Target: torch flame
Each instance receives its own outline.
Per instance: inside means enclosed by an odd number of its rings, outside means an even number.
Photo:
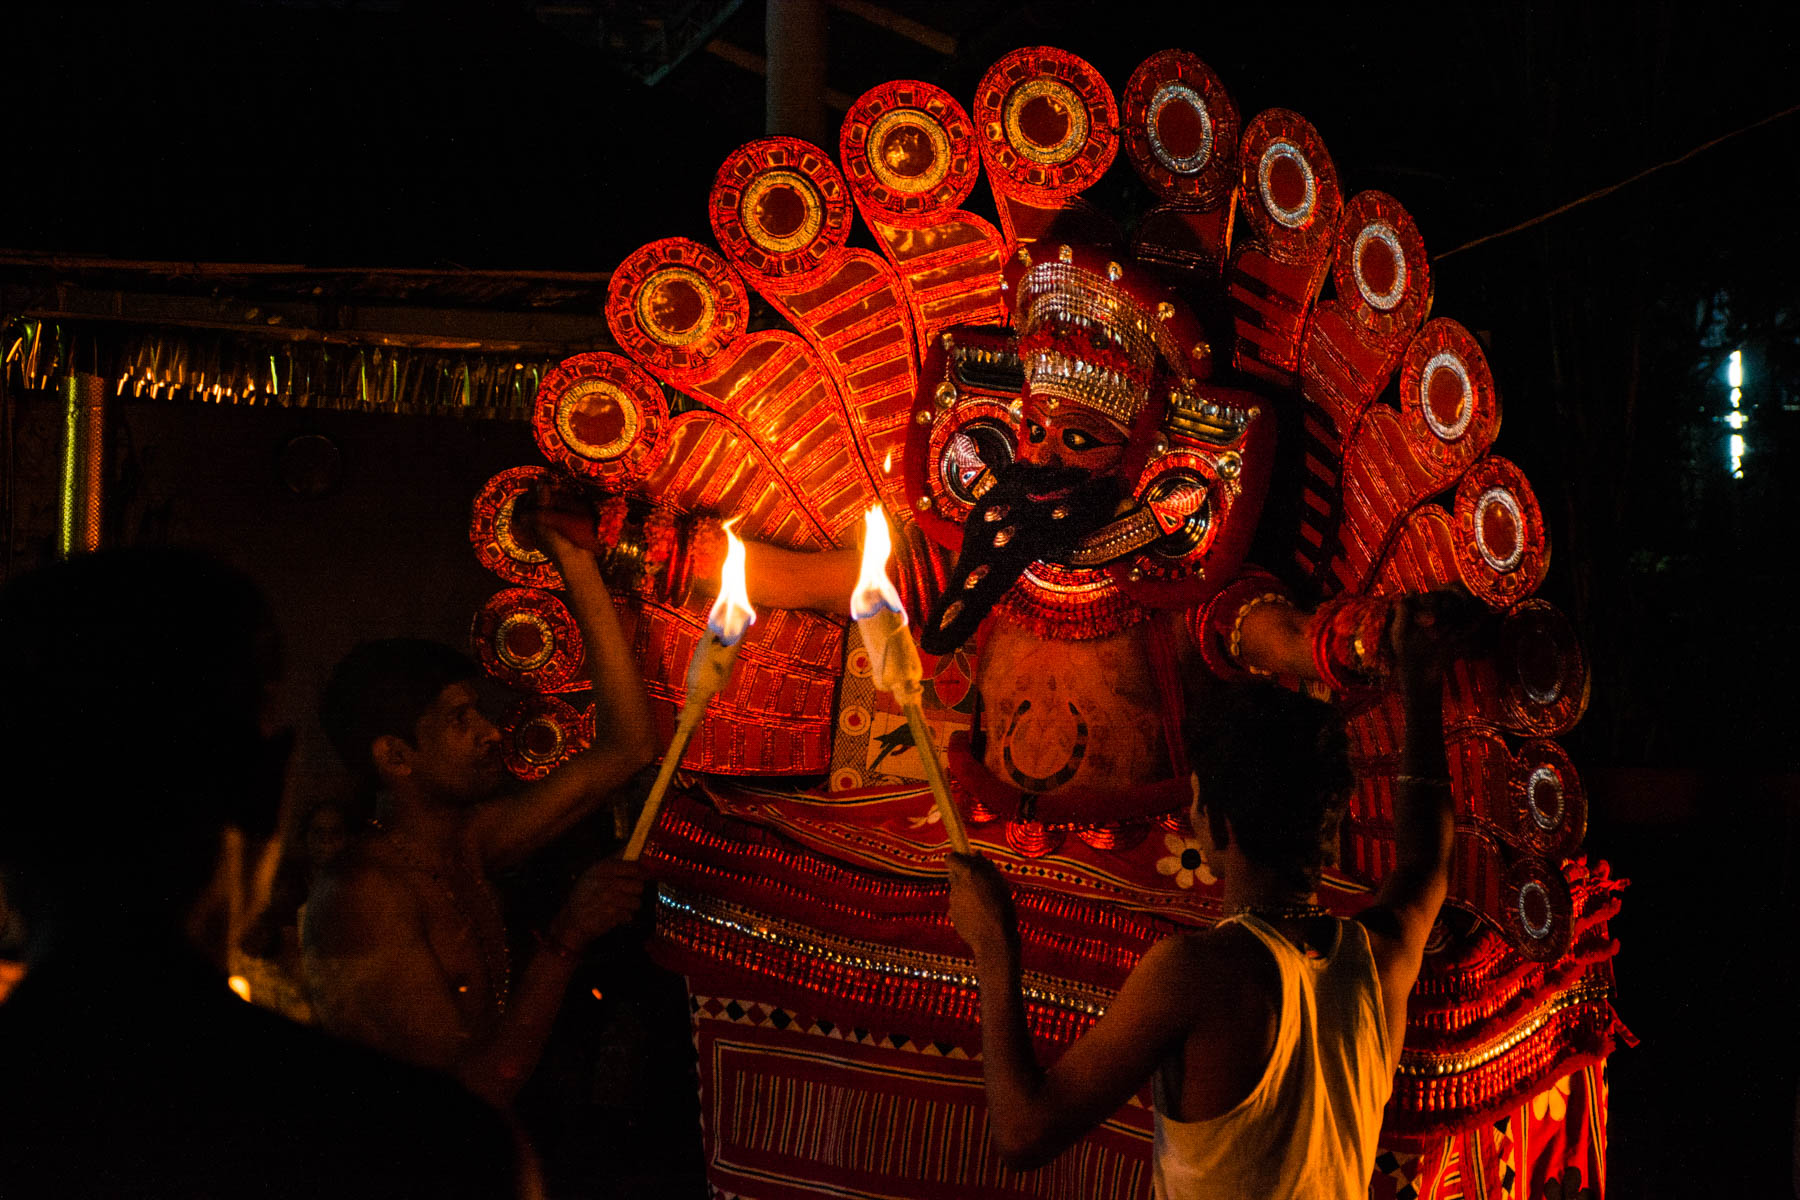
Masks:
[[[737,517],[723,526],[729,543],[722,571],[720,589],[708,615],[708,629],[726,646],[734,646],[757,617],[748,597],[746,574],[746,556],[744,543],[731,531]]]
[[[851,597],[851,615],[858,620],[865,619],[884,609],[898,613],[904,622],[906,615],[901,599],[885,571],[891,551],[891,537],[884,511],[879,504],[866,511],[865,536],[859,578]]]

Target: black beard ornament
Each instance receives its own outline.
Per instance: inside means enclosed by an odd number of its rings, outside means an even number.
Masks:
[[[1016,462],[1005,468],[965,521],[961,550],[948,584],[932,606],[920,645],[929,654],[944,655],[964,644],[992,608],[1033,561],[1060,561],[1075,549],[1081,540],[1113,518],[1120,495],[1120,481],[1115,475],[1095,476],[1077,468],[1032,466]]]

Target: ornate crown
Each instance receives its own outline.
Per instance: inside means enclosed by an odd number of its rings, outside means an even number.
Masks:
[[[1020,332],[1020,354],[1029,391],[1054,403],[1064,399],[1095,410],[1129,429],[1147,405],[1160,363],[1183,385],[1194,377],[1169,326],[1177,311],[1169,299],[1140,299],[1148,290],[1161,291],[1133,268],[1111,260],[1102,269],[1078,260],[1075,247],[1063,245],[1054,260],[1030,264],[1028,249],[1019,252],[1026,266],[1016,288],[1015,326]],[[1083,247],[1081,261],[1095,253]]]

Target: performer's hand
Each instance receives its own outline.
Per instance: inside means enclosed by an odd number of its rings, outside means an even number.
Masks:
[[[947,865],[950,883],[949,910],[953,925],[974,952],[977,961],[1016,952],[1018,943],[1016,916],[1008,883],[992,863],[980,855],[964,855],[952,852],[948,857]]]
[[[586,503],[563,496],[550,482],[540,482],[534,490],[528,504],[515,504],[514,515],[524,519],[546,553],[560,562],[576,551],[598,552],[602,547],[596,534],[594,516]]]
[[[1493,620],[1488,610],[1459,584],[1427,592],[1403,595],[1394,608],[1388,631],[1401,686],[1409,688],[1437,684],[1452,660],[1467,653],[1489,628]]]
[[[640,863],[608,858],[595,863],[576,882],[561,912],[552,924],[551,934],[566,947],[579,948],[632,919],[641,907],[647,877]]]

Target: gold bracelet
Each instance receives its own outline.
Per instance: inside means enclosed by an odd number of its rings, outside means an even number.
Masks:
[[[1250,612],[1264,604],[1273,603],[1292,608],[1292,602],[1287,596],[1276,592],[1268,592],[1250,598],[1238,608],[1234,619],[1228,645],[1229,657],[1237,666],[1253,676],[1270,677],[1274,672],[1243,662],[1242,653],[1243,625]]]

